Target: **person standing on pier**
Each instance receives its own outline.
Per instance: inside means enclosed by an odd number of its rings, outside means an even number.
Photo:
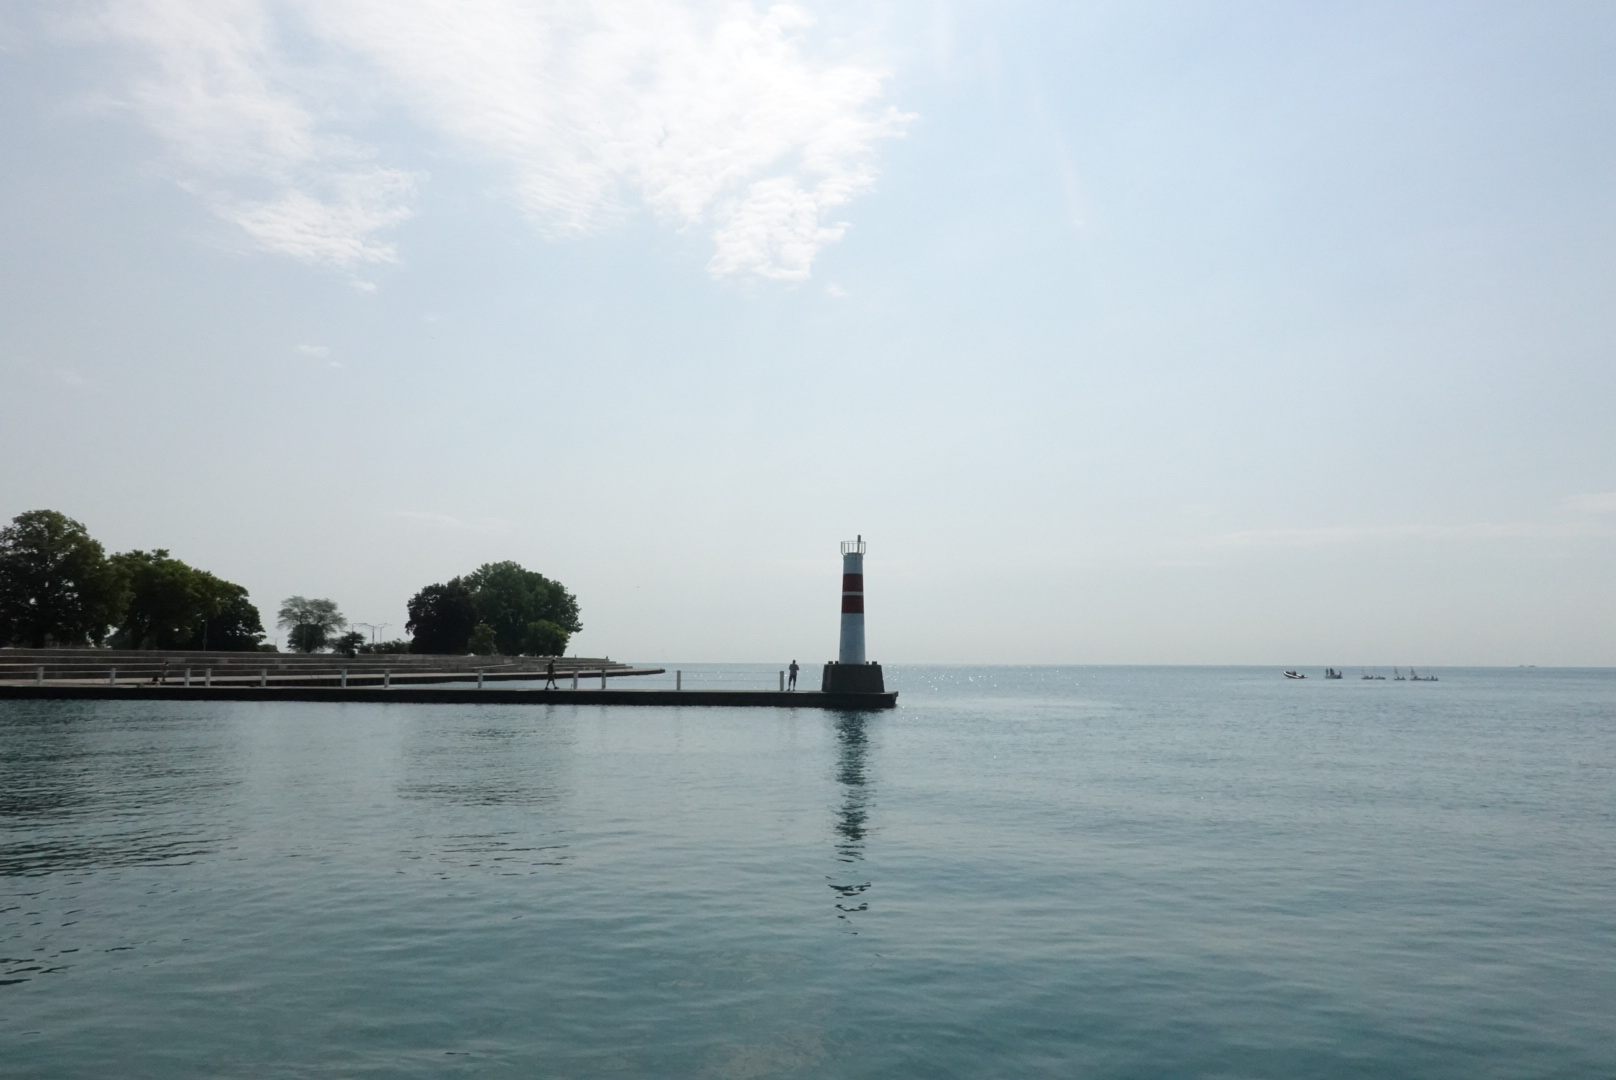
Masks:
[[[795,692],[799,669],[797,662],[793,659],[790,664],[788,670],[788,689]]]
[[[557,688],[555,673],[555,665],[553,657],[547,662],[546,673],[546,689],[552,689]]]

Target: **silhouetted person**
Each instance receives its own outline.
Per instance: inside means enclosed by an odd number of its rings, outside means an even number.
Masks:
[[[546,689],[557,688],[556,680],[555,665],[554,660],[552,659],[547,662],[546,673]]]
[[[793,659],[790,664],[788,670],[788,690],[793,691],[796,689],[799,669],[797,662]]]

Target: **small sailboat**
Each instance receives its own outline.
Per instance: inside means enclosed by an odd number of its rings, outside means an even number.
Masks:
[[[1405,677],[1400,672],[1398,668],[1394,667],[1394,681],[1407,681]]]
[[[1434,682],[1439,680],[1436,676],[1430,676],[1420,677],[1411,667],[1410,672],[1410,681],[1423,681]]]
[[[1342,673],[1332,668],[1327,668],[1324,678],[1328,680],[1338,680],[1343,678]]]

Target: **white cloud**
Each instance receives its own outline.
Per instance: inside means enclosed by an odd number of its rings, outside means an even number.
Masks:
[[[188,186],[265,248],[309,261],[345,266],[392,261],[397,252],[378,237],[410,215],[419,177],[384,164],[354,136],[353,100],[370,95],[396,106],[462,153],[469,152],[505,173],[511,195],[540,232],[552,236],[587,234],[642,204],[676,228],[709,230],[715,248],[708,268],[716,277],[744,272],[785,280],[806,278],[819,251],[848,228],[834,216],[874,181],[873,149],[878,139],[897,134],[906,118],[878,101],[885,72],[868,63],[836,63],[813,55],[813,21],[803,9],[782,3],[761,10],[749,0],[212,0],[118,0],[102,9],[97,31],[134,49],[142,68],[125,95],[134,111],[162,136]]]
[[[396,259],[392,246],[374,241],[374,234],[407,218],[416,179],[406,171],[375,166],[362,146],[324,129],[317,114],[295,87],[308,79],[285,58],[271,12],[261,0],[213,0],[205,5],[179,0],[118,0],[84,28],[132,48],[141,61],[124,97],[127,105],[162,138],[181,184],[204,200],[215,214],[243,230],[263,248],[311,262],[347,267]]]
[[[270,250],[281,252],[313,263],[326,262],[344,266],[360,263],[395,261],[394,245],[373,242],[369,237],[408,218],[411,212],[405,201],[414,193],[414,178],[395,170],[379,169],[339,174],[323,185],[329,190],[320,197],[298,189],[289,190],[272,201],[235,203],[221,202],[215,208]]]

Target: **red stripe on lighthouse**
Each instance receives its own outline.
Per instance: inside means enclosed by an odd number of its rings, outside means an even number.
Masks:
[[[842,588],[844,593],[848,592],[863,593],[862,574],[843,573],[843,584]]]
[[[864,614],[863,594],[849,593],[842,596],[842,614]]]

